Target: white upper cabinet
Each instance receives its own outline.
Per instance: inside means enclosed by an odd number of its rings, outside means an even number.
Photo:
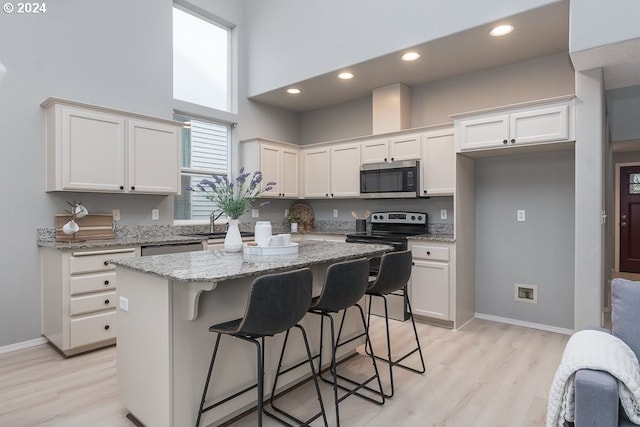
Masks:
[[[419,159],[421,152],[420,134],[409,134],[388,138],[377,138],[365,141],[361,143],[362,155],[362,163],[377,163]]]
[[[331,147],[330,158],[330,197],[359,197],[360,193],[360,169],[361,147],[359,143],[352,143],[350,144],[343,144]]]
[[[526,145],[538,145],[571,141],[575,140],[573,101],[568,99],[528,104],[524,106],[486,112],[455,115],[455,122],[456,148],[457,152],[468,152],[508,148]]]
[[[49,98],[42,105],[46,110],[46,191],[68,191],[155,194],[179,194],[180,162],[180,123],[168,120],[158,119],[57,99]]]
[[[442,195],[453,195],[455,190],[455,159],[454,136],[453,127],[449,127],[445,129],[430,131],[422,135],[422,154],[420,166],[421,168],[421,187],[420,196],[426,197]]]
[[[361,152],[361,143],[345,143],[304,149],[302,150],[303,162],[304,187],[303,196],[307,198],[326,198],[359,197],[360,193],[359,175]]]
[[[130,192],[166,194],[173,194],[178,192],[179,184],[179,174],[173,173],[180,162],[179,153],[179,130],[176,126],[140,120],[128,120],[128,183]]]
[[[261,139],[252,139],[241,142],[241,163],[245,168],[245,172],[261,171],[263,175],[263,187],[269,182],[275,182],[276,184],[271,190],[262,193],[262,197],[295,198],[300,198],[299,149],[296,145]]]
[[[320,148],[302,149],[303,167],[303,196],[306,198],[328,198],[330,191],[330,147],[318,147]]]

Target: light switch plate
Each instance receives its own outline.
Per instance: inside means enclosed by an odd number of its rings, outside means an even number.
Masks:
[[[118,209],[113,209],[112,214],[114,222],[115,221],[119,221],[121,219],[120,214],[120,210]]]
[[[523,222],[526,220],[525,217],[525,210],[517,210],[517,221],[522,222]]]
[[[336,218],[338,217],[338,209],[333,209],[333,217]]]
[[[119,298],[119,306],[122,311],[127,312],[129,311],[128,304],[128,298],[121,296]]]
[[[440,214],[440,219],[447,219],[447,210],[445,209],[441,209]]]
[[[152,220],[159,220],[159,209],[152,209]]]

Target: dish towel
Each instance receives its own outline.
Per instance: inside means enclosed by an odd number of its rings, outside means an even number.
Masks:
[[[575,372],[581,369],[593,369],[607,372],[617,379],[620,399],[623,407],[630,420],[640,425],[640,369],[638,361],[634,353],[627,344],[618,338],[604,331],[592,330],[584,330],[576,333],[570,338],[565,348],[561,362],[555,374],[549,394],[546,427],[562,427],[565,420],[573,422],[575,418]]]

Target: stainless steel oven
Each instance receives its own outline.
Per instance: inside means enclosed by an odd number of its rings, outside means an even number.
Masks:
[[[419,171],[420,169],[418,160],[384,163],[362,164],[360,171],[360,193],[362,198],[413,198],[418,197],[419,179]]]
[[[392,212],[375,212],[371,214],[371,231],[347,235],[346,241],[356,243],[377,243],[391,245],[394,252],[408,249],[407,236],[427,234],[427,213],[419,212],[410,212],[394,211]],[[393,294],[388,300],[389,314],[390,318],[403,321],[408,319],[408,313],[406,303],[407,293]],[[383,315],[384,311],[380,298],[373,298],[371,313],[375,315]],[[374,257],[369,260],[371,277],[377,275],[380,263],[380,257]]]

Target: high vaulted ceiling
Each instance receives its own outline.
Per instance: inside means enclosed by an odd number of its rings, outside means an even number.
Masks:
[[[299,82],[294,82],[288,86],[260,94],[250,99],[289,110],[299,112],[322,108],[370,96],[373,89],[395,83],[400,82],[412,87],[451,77],[539,57],[569,51],[569,2],[558,2],[497,21],[416,46],[409,46],[401,52],[396,52]],[[516,27],[512,33],[503,37],[491,37],[488,32],[494,25],[508,23]],[[415,50],[421,54],[421,58],[413,62],[402,62],[399,57],[407,50]],[[350,80],[338,80],[337,73],[348,70],[356,76]],[[286,89],[292,86],[301,89],[302,93],[295,95],[286,94]]]

